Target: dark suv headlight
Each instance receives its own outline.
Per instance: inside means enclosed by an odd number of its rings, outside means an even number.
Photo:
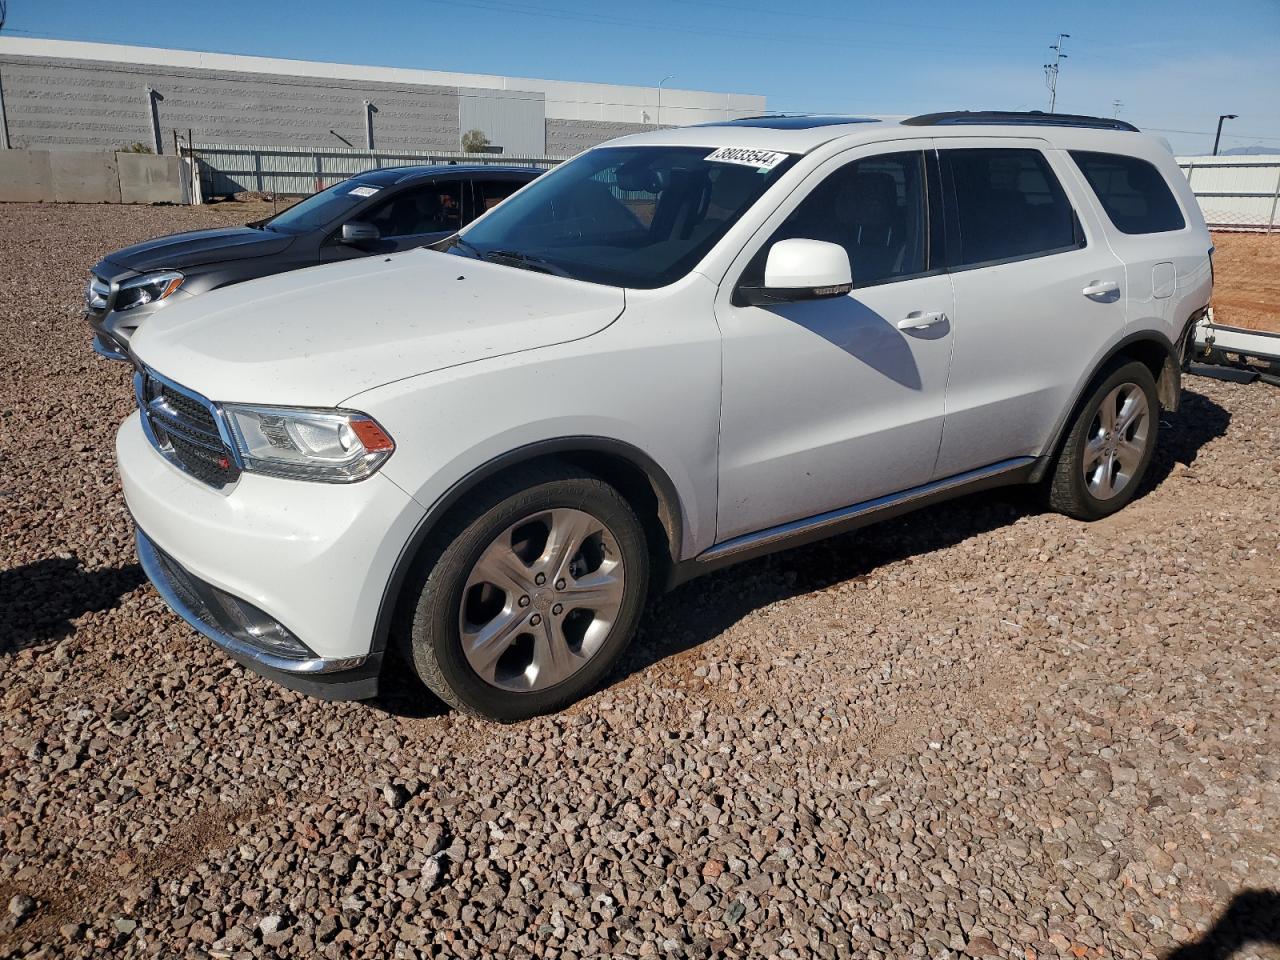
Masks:
[[[120,284],[114,307],[119,312],[166,299],[180,288],[185,279],[182,273],[175,271],[158,271],[135,277]]]

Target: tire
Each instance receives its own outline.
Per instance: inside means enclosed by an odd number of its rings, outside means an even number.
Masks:
[[[617,660],[635,631],[648,590],[649,554],[643,527],[630,506],[613,487],[584,471],[554,462],[532,466],[485,485],[463,500],[428,541],[416,574],[407,585],[407,621],[398,632],[397,642],[423,683],[447,704],[461,711],[502,722],[513,722],[561,708],[590,692]]]
[[[1109,516],[1132,501],[1149,466],[1157,443],[1159,408],[1155,380],[1146,365],[1135,361],[1115,365],[1095,382],[1063,442],[1047,489],[1050,508],[1074,518],[1090,521]]]

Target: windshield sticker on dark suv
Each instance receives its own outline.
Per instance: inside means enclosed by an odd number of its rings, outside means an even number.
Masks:
[[[706,161],[741,165],[764,170],[770,170],[788,157],[786,153],[745,148],[721,147],[705,157]]]
[[[349,191],[349,195],[361,197],[370,197],[379,192],[379,188],[374,186],[363,185],[355,187]]]

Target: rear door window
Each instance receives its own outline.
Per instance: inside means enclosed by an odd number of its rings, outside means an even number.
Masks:
[[[1165,179],[1154,165],[1136,157],[1084,151],[1070,151],[1070,155],[1089,183],[1113,225],[1125,234],[1146,234],[1180,230],[1186,225],[1183,215]]]
[[[1071,204],[1043,154],[1035,149],[992,148],[944,149],[939,152],[949,195],[948,237],[950,266],[954,269],[981,266],[1048,255],[1083,246],[1083,234]]]
[[[481,216],[524,185],[525,181],[521,180],[484,179],[474,181],[475,197],[475,217]]]

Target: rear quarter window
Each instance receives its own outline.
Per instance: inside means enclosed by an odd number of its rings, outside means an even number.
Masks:
[[[1153,164],[1135,157],[1094,152],[1070,151],[1070,155],[1087,180],[1115,228],[1126,234],[1147,234],[1181,230],[1185,225],[1184,217],[1163,176]]]

